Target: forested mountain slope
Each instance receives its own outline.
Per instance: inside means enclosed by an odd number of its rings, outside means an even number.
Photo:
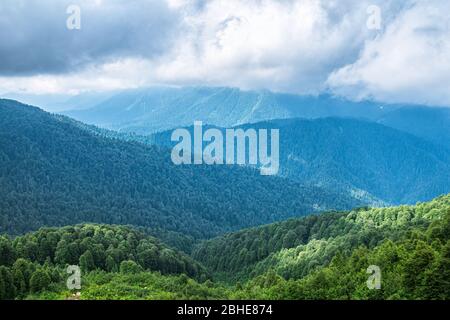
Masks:
[[[280,129],[280,166],[279,175],[293,180],[346,192],[374,205],[382,203],[401,204],[430,200],[440,195],[450,193],[450,150],[409,134],[378,124],[361,120],[337,118],[325,118],[312,120],[299,119],[277,120],[234,127],[245,129]],[[165,131],[148,138],[149,142],[165,146],[172,146],[176,144],[170,141],[171,131]],[[129,140],[139,137],[128,135]],[[191,132],[194,128],[188,127]]]
[[[129,224],[178,232],[202,238],[245,227],[267,223],[314,212],[318,203],[325,209],[342,209],[360,205],[360,202],[347,195],[317,187],[302,185],[275,177],[262,177],[258,171],[239,167],[207,166],[174,166],[170,158],[170,150],[100,137],[51,115],[39,109],[8,100],[0,100],[0,232],[19,233],[37,229],[42,226],[57,226],[88,222],[115,224]]]
[[[291,278],[287,280],[279,275],[282,269],[271,269],[266,273],[251,280],[238,290],[233,298],[260,299],[315,299],[364,300],[368,299],[389,300],[450,300],[450,208],[448,198],[443,201],[434,201],[429,205],[422,205],[415,209],[427,211],[422,212],[426,218],[431,220],[424,224],[417,224],[402,233],[395,231],[396,237],[387,237],[374,247],[355,243],[355,239],[349,244],[355,248],[346,252],[342,246],[325,267],[317,266],[313,268],[301,278],[296,278],[299,273],[291,272]],[[300,260],[307,259],[315,253],[303,254],[298,252],[290,256],[290,251],[282,258],[286,261],[283,267],[290,266],[291,271],[304,267]],[[378,272],[378,287],[373,287],[375,276],[374,272]],[[329,245],[333,246],[333,239],[328,239]],[[309,261],[313,266],[317,257]],[[324,254],[319,250],[318,257]],[[399,223],[399,229],[404,224]]]
[[[439,108],[417,107],[407,107],[394,110],[382,116],[378,121],[379,123],[416,135],[416,136],[425,138],[437,144],[450,148],[450,108]]]
[[[99,225],[82,225],[59,228],[46,228],[12,240],[6,237],[0,237],[0,299],[234,299],[450,299],[450,194],[427,203],[382,209],[369,209],[307,217],[243,231],[205,242],[199,247],[194,256],[208,265],[207,269],[187,256],[167,247],[155,239],[127,227]],[[67,264],[76,264],[81,267],[82,285],[80,289],[67,289]],[[368,287],[369,267],[378,268],[381,276],[379,290]],[[215,282],[220,276],[228,282]]]
[[[443,194],[450,192],[450,149],[415,136],[386,126],[366,121],[347,118],[324,118],[315,120],[295,119],[270,121],[235,127],[245,129],[268,129],[272,128],[280,130],[280,166],[279,175],[288,179],[349,193],[360,200],[373,206],[392,204],[412,204],[418,201],[426,201]],[[58,116],[60,120],[71,123],[97,135],[128,141],[136,141],[149,145],[157,145],[165,147],[173,147],[177,142],[170,141],[172,131],[166,131],[147,136],[137,134],[112,131],[84,124],[63,116]],[[202,129],[217,128],[224,132],[223,128],[207,125]],[[193,137],[193,127],[187,127]]]
[[[155,238],[147,236],[142,233],[128,227],[122,226],[92,225],[88,224],[58,228],[44,228],[36,232],[30,233],[12,240],[4,236],[0,237],[0,299],[9,299],[49,289],[52,283],[60,283],[65,276],[65,268],[69,265],[79,266],[83,275],[95,270],[101,270],[109,272],[133,273],[145,271],[166,274],[183,274],[196,279],[206,280],[209,276],[205,268],[186,255],[168,247]]]
[[[426,203],[421,203],[415,206],[405,206],[386,208],[362,209],[347,212],[316,215],[237,232],[204,242],[197,247],[193,255],[196,259],[215,272],[222,273],[234,279],[244,279],[273,270],[278,274],[288,279],[299,279],[305,277],[317,268],[328,265],[337,254],[348,256],[357,248],[362,246],[372,249],[388,240],[395,242],[403,240],[416,230],[422,232],[431,226],[430,232],[441,232],[444,239],[443,246],[449,240],[450,194]]]

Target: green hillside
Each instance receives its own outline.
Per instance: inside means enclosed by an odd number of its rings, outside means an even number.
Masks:
[[[381,209],[368,209],[339,213],[327,213],[242,231],[204,242],[199,244],[192,258],[169,248],[155,239],[126,227],[87,225],[59,228],[48,228],[14,239],[0,238],[0,298],[7,299],[240,299],[450,299],[450,194],[426,203]],[[65,285],[67,264],[79,264],[82,270],[82,290],[69,290]],[[376,265],[381,271],[381,289],[368,289],[367,282],[369,275],[366,269]]]
[[[195,250],[193,256],[213,271],[221,273],[236,280],[244,279],[273,270],[284,277],[290,279],[296,279],[304,277],[316,268],[328,265],[337,254],[349,255],[356,249],[361,246],[372,249],[386,241],[399,241],[405,239],[414,231],[423,232],[431,225],[436,226],[443,222],[450,212],[450,194],[428,202],[415,205],[386,208],[362,209],[347,212],[316,215],[237,232],[206,241],[199,245]],[[448,237],[450,232],[443,236]]]
[[[0,237],[0,297],[4,299],[22,298],[31,293],[35,293],[61,286],[65,277],[65,268],[69,265],[78,265],[84,274],[94,271],[119,272],[126,274],[145,271],[163,274],[183,274],[190,277],[204,280],[209,277],[205,268],[186,255],[168,247],[155,238],[149,236],[125,226],[88,225],[70,227],[52,228],[47,228],[12,239],[5,237]]]

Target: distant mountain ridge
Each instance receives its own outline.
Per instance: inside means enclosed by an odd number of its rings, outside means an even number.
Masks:
[[[277,120],[234,127],[245,129],[280,129],[280,168],[279,175],[293,180],[332,189],[345,190],[364,201],[373,205],[416,203],[418,201],[426,201],[450,192],[450,150],[446,149],[410,134],[379,124],[363,120],[336,118],[323,118],[313,120],[297,119]],[[149,142],[159,145],[173,147],[177,142],[170,142],[171,130],[149,136]],[[192,133],[194,127],[188,127]]]
[[[450,150],[415,136],[383,125],[363,120],[336,118],[322,118],[313,120],[297,119],[277,120],[235,127],[244,129],[275,128],[280,130],[280,176],[297,181],[346,192],[372,206],[384,206],[390,204],[413,204],[419,201],[426,201],[443,194],[450,192]],[[122,133],[83,124],[61,115],[61,121],[67,121],[98,135],[128,141],[135,141],[149,145],[155,145],[171,148],[177,143],[170,140],[172,130],[145,136],[129,133]],[[204,126],[204,130],[210,128],[225,129],[215,126]],[[193,126],[187,128],[193,137]]]
[[[123,132],[134,132],[145,135],[160,131],[192,125],[197,120],[212,125],[226,127],[277,119],[305,118],[310,119],[329,117],[348,117],[376,122],[407,132],[450,148],[450,108],[438,108],[397,104],[390,104],[368,101],[355,102],[329,95],[311,96],[303,96],[291,94],[275,93],[266,90],[254,91],[243,91],[235,88],[195,87],[152,87],[144,89],[129,90],[118,93],[92,107],[82,110],[73,110],[62,113],[80,121]],[[74,109],[79,107],[73,97]]]
[[[65,112],[63,113],[83,122],[121,131],[132,131],[143,134],[190,125],[196,120],[200,120],[208,124],[225,127],[268,120],[303,117],[308,118],[315,118],[327,116],[352,116],[359,117],[376,116],[385,113],[378,103],[365,102],[363,110],[361,103],[355,103],[325,95],[317,97],[286,94],[277,94],[266,90],[258,91],[242,91],[236,88],[190,87],[179,88],[163,87],[153,87],[146,89],[128,90],[115,95],[92,108]]]

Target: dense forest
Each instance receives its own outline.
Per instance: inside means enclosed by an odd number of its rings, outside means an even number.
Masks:
[[[301,278],[286,279],[271,269],[266,273],[251,280],[238,292],[237,297],[248,299],[254,298],[263,299],[380,299],[386,300],[409,299],[413,300],[420,299],[450,299],[450,243],[449,239],[450,225],[450,211],[448,211],[445,220],[431,225],[425,230],[414,230],[407,234],[404,239],[395,241],[385,240],[379,245],[371,249],[366,246],[360,246],[347,255],[343,254],[339,251],[325,267],[316,267]],[[369,276],[367,268],[374,265],[381,269],[381,288],[377,290],[368,289],[367,282]]]
[[[368,205],[379,206],[402,204],[413,204],[419,201],[426,201],[449,191],[448,186],[450,179],[450,150],[438,145],[404,132],[393,129],[386,126],[357,119],[327,118],[314,120],[298,119],[278,120],[234,127],[246,130],[250,128],[258,129],[275,128],[280,130],[280,176],[303,183],[316,185],[349,193]],[[149,135],[141,135],[131,132],[118,132],[84,124],[64,116],[58,116],[58,120],[72,124],[99,136],[163,147],[172,147],[177,143],[171,141],[171,130]],[[204,125],[204,131],[210,128],[225,129],[209,125]],[[187,127],[193,137],[193,126]]]
[[[209,276],[205,268],[188,256],[168,247],[155,238],[124,226],[88,225],[70,227],[52,228],[47,228],[12,239],[2,236],[0,240],[0,297],[4,299],[20,298],[30,294],[47,290],[51,288],[52,282],[57,284],[65,277],[66,267],[70,265],[78,265],[85,274],[92,271],[119,272],[124,274],[148,271],[166,275],[173,274],[181,274],[195,279],[206,280]]]
[[[304,277],[317,267],[322,267],[331,262],[334,256],[338,253],[348,255],[360,246],[372,249],[388,240],[394,242],[405,239],[411,233],[416,231],[421,232],[429,227],[443,223],[450,213],[450,194],[426,203],[420,203],[415,206],[403,206],[387,208],[362,208],[348,212],[320,214],[241,231],[203,242],[195,248],[193,255],[196,259],[212,270],[223,274],[238,280],[264,273],[272,269],[287,279]],[[450,236],[449,232],[442,237]]]
[[[326,213],[242,231],[199,243],[192,257],[166,246],[156,239],[130,227],[98,225],[83,225],[59,228],[47,228],[22,236],[11,238],[5,236],[0,238],[0,298],[5,299],[450,299],[450,194],[427,203],[380,209],[362,209],[338,213]],[[70,264],[80,265],[82,272],[82,290],[69,290],[65,285],[67,274],[65,268]],[[380,290],[367,288],[368,266],[378,266],[381,272],[381,286]]]
[[[317,211],[317,203],[321,203],[321,209],[346,209],[359,205],[360,201],[346,194],[312,185],[304,185],[277,177],[262,177],[258,171],[249,168],[214,166],[176,166],[172,164],[169,149],[102,137],[36,108],[8,100],[0,100],[0,228],[0,232],[19,234],[46,226],[62,226],[88,222],[140,226],[152,229],[181,233],[196,238],[205,238],[246,227],[268,223]]]
[[[292,181],[279,177],[264,177],[251,168],[208,166],[174,166],[170,159],[170,150],[156,137],[117,133],[84,125],[65,117],[52,115],[39,109],[8,100],[0,101],[0,299],[450,299],[450,194],[431,201],[409,206],[370,208],[354,194],[349,196],[344,187],[317,166],[317,170],[324,179],[321,187]],[[362,173],[361,179],[370,183],[383,180],[374,173],[384,166],[384,175],[399,169],[402,185],[393,184],[382,192],[409,190],[410,197],[425,197],[445,193],[442,184],[448,177],[447,151],[405,135],[398,153],[387,155],[396,168],[381,163]],[[322,124],[356,137],[354,128],[362,122],[325,119]],[[329,161],[347,161],[357,167],[352,156],[339,151],[339,140],[332,140],[336,148],[327,148]],[[81,289],[68,289],[68,266],[78,266],[81,271]],[[374,266],[380,270],[381,289],[368,289],[368,268]],[[294,124],[289,141],[293,156],[312,154],[295,146],[297,120],[285,120]],[[393,143],[397,134],[393,130],[378,138],[377,143]],[[421,158],[423,163],[406,163],[408,158]],[[404,170],[415,172],[409,180]],[[322,186],[334,184],[336,192]],[[300,168],[283,164],[293,172]],[[435,169],[441,173],[437,176],[431,176]],[[305,121],[305,128],[313,122]],[[375,130],[370,126],[363,130]]]

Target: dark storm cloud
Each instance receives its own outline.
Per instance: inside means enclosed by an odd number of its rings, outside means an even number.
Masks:
[[[122,57],[133,57],[154,58],[166,51],[177,33],[179,19],[174,11],[170,9],[165,1],[149,0],[77,0],[1,0],[0,5],[0,76],[7,76],[64,73],[77,70],[90,64],[97,64]],[[69,30],[66,26],[66,22],[69,15],[66,11],[69,5],[79,5],[81,9],[81,30]]]

